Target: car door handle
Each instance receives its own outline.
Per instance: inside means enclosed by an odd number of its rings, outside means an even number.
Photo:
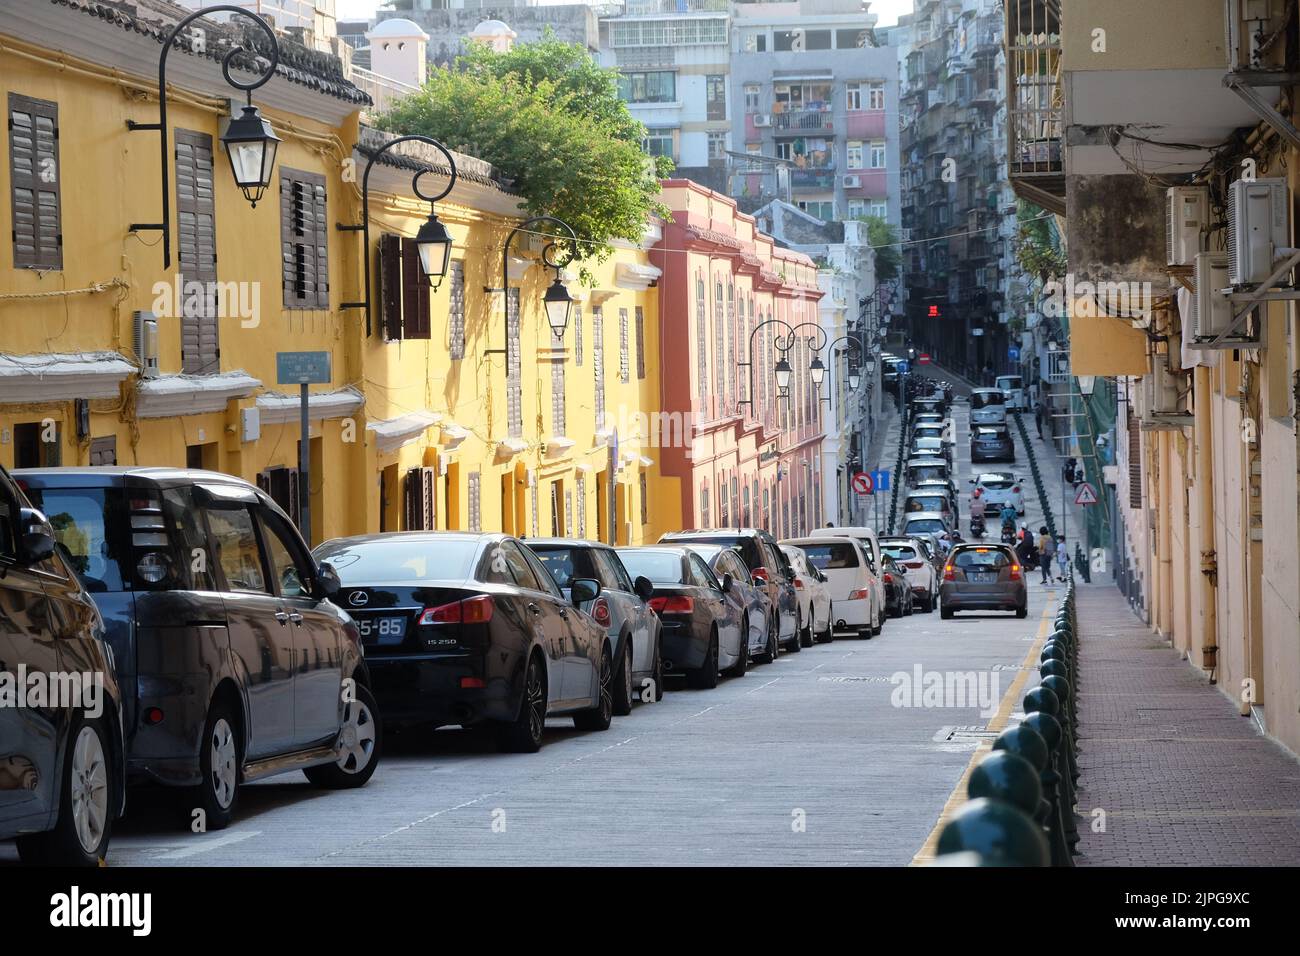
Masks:
[[[275,618],[282,626],[288,624],[290,620],[290,615],[284,611],[277,611],[274,616]]]
[[[558,609],[559,615],[562,618],[567,619],[568,615],[568,610],[562,607]]]
[[[539,615],[541,612],[540,607],[536,604],[530,602],[526,607],[535,615]]]
[[[289,620],[295,624],[300,624],[305,620],[302,614],[298,612],[291,612],[289,615]]]

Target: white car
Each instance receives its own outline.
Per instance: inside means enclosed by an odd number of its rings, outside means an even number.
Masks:
[[[995,378],[995,385],[1004,395],[1008,409],[1023,411],[1027,409],[1022,377],[1018,375],[1002,375]]]
[[[996,519],[996,513],[1009,501],[1015,508],[1018,515],[1025,515],[1025,505],[1023,491],[1023,479],[1010,472],[984,472],[971,479],[970,484],[983,491],[981,495],[984,501],[986,521],[991,525]]]
[[[818,568],[812,565],[801,548],[791,543],[783,542],[779,546],[789,560],[795,573],[794,582],[798,607],[798,624],[801,643],[805,648],[815,643],[827,643],[833,639],[832,601],[827,579]]]
[[[938,577],[937,572],[921,541],[915,537],[898,536],[881,538],[880,545],[883,551],[891,556],[906,569],[907,578],[913,593],[914,607],[923,612],[932,612],[937,605],[938,589]]]
[[[999,388],[980,388],[972,390],[970,394],[970,421],[971,425],[992,424],[1001,424],[1006,422],[1007,408],[1007,402],[1004,394]]]
[[[875,572],[867,547],[861,538],[827,533],[845,529],[823,529],[817,536],[790,540],[784,543],[803,550],[809,564],[825,575],[833,616],[833,633],[840,636],[854,634],[863,638],[869,638],[881,632],[885,615],[883,583]]]
[[[819,535],[854,537],[859,541],[867,557],[868,568],[874,587],[876,603],[881,627],[886,617],[886,594],[885,585],[881,576],[881,552],[876,531],[872,528],[864,526],[850,526],[848,527],[830,527],[818,530]]]

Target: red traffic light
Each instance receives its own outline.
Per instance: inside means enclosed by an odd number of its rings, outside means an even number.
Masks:
[[[934,305],[929,306],[928,317],[937,318],[941,315],[939,307],[940,306]]]

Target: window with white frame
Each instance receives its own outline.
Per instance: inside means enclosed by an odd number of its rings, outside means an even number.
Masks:
[[[862,110],[862,84],[854,82],[846,84],[846,109],[849,111],[858,111]]]
[[[860,198],[850,198],[847,202],[847,214],[850,219],[859,219],[867,215],[867,205],[865,200]]]
[[[760,111],[761,86],[758,84],[744,84],[745,109],[746,113],[756,113]]]
[[[725,160],[726,155],[726,131],[708,131],[707,138],[708,159],[710,163]]]
[[[864,145],[863,141],[851,140],[846,143],[846,168],[851,170],[864,168]]]
[[[885,83],[882,81],[874,81],[869,84],[868,110],[881,111],[885,109]]]
[[[652,156],[665,156],[675,160],[675,130],[671,128],[648,128],[642,142],[643,151]]]
[[[887,200],[881,199],[875,199],[870,202],[869,213],[872,216],[884,219],[888,217],[888,207]]]
[[[886,144],[884,140],[873,140],[870,145],[870,168],[875,169],[881,169],[886,168],[887,164],[886,149]]]

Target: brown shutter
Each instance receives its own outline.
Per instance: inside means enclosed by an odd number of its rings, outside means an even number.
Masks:
[[[430,285],[421,270],[417,245],[413,239],[401,238],[402,313],[402,338],[430,339]]]
[[[642,380],[646,377],[645,354],[644,315],[643,308],[638,305],[635,310],[636,363],[638,380]]]
[[[451,264],[451,281],[449,301],[449,351],[451,360],[460,360],[464,358],[465,348],[465,305],[464,282],[464,263],[460,260],[453,260]]]
[[[183,283],[181,319],[182,371],[187,374],[216,374],[219,370],[218,304],[212,285],[216,280],[215,217],[212,138],[206,134],[185,130],[177,130],[174,156],[176,185],[178,270]],[[186,286],[193,282],[202,283],[202,294],[192,296]]]
[[[8,132],[9,137],[12,208],[12,237],[15,268],[63,269],[60,203],[60,170],[58,158],[58,104],[11,93],[9,97]]]
[[[328,308],[328,238],[325,178],[320,174],[285,168],[280,175],[283,290],[285,308]]]
[[[402,319],[401,244],[401,237],[395,234],[386,233],[381,235],[378,252],[380,284],[381,322],[385,338],[389,340],[398,340],[402,337],[403,325]]]
[[[1127,414],[1130,507],[1137,510],[1142,507],[1143,495],[1141,471],[1141,458],[1142,454],[1140,424],[1130,407]]]
[[[112,466],[117,464],[116,447],[116,436],[108,436],[92,439],[90,447],[90,466]]]
[[[436,482],[436,473],[432,467],[414,467],[407,470],[404,491],[404,530],[434,530],[436,526],[436,509],[435,504]]]

